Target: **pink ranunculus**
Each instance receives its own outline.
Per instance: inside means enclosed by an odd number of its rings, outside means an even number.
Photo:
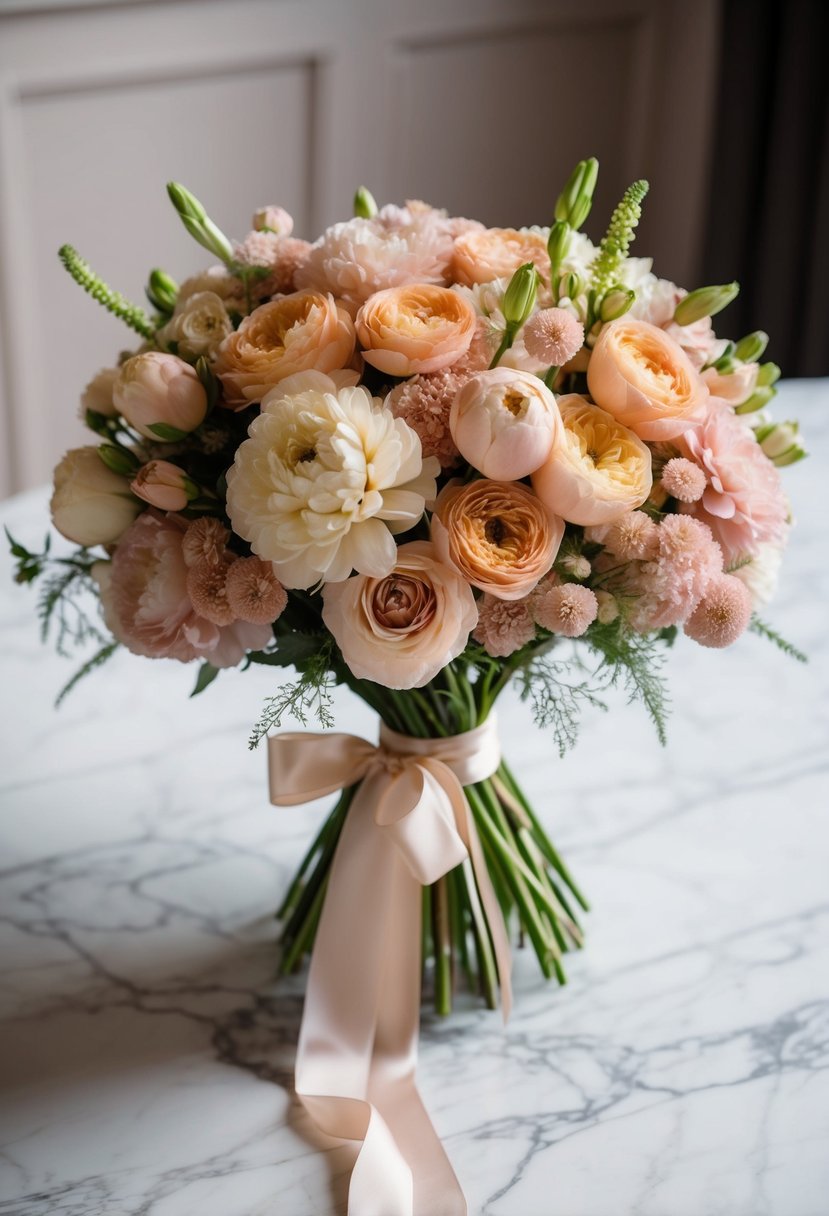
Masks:
[[[547,459],[562,426],[555,396],[537,376],[507,368],[497,367],[476,374],[469,378],[454,397],[449,417],[450,432],[458,449],[466,461],[488,478],[500,481],[517,481],[536,471]]]
[[[217,667],[236,666],[247,650],[261,650],[273,638],[270,627],[236,620],[223,628],[211,622],[196,612],[187,590],[188,568],[183,555],[182,542],[188,526],[185,520],[150,510],[143,513],[120,539],[111,563],[98,563],[94,571],[99,587],[107,623],[116,639],[134,653],[153,658],[172,658],[185,662],[202,658]]]
[[[763,452],[750,428],[725,405],[717,407],[717,401],[702,424],[685,432],[679,443],[687,456],[705,472],[708,484],[700,500],[680,508],[707,523],[723,550],[727,564],[756,553],[763,543],[781,544],[785,535],[788,509],[778,471]]]
[[[148,351],[132,357],[122,365],[113,390],[115,407],[139,433],[150,439],[166,441],[175,440],[196,429],[204,419],[207,411],[207,395],[194,368],[175,355],[159,351]]]

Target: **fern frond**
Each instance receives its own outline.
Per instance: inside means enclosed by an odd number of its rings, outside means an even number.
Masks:
[[[334,724],[332,690],[336,683],[332,670],[334,639],[328,638],[313,657],[308,660],[303,671],[295,681],[282,686],[275,696],[266,699],[259,719],[253,728],[249,741],[249,748],[253,751],[270,730],[278,728],[286,716],[292,717],[302,725],[307,726],[310,717],[314,717],[323,729],[330,729]]]
[[[782,637],[778,632],[754,614],[750,621],[749,627],[751,631],[776,645],[781,651],[800,663],[808,663],[808,656]]]

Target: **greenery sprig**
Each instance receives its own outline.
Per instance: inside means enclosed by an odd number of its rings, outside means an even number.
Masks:
[[[614,282],[622,262],[627,257],[634,235],[634,231],[641,217],[641,205],[650,187],[646,180],[639,179],[629,186],[612,214],[608,229],[600,244],[599,251],[590,268],[590,279],[595,298],[600,299]]]
[[[155,329],[149,317],[143,309],[127,300],[122,294],[111,289],[93,270],[71,245],[65,244],[60,249],[58,255],[65,268],[74,280],[80,286],[109,312],[123,321],[132,329],[146,339],[150,340],[154,338]]]

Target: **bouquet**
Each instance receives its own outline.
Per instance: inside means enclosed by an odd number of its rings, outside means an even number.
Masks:
[[[159,268],[148,276],[149,313],[111,290],[69,245],[59,253],[72,278],[141,337],[140,346],[97,374],[82,394],[82,416],[95,441],[66,455],[56,469],[51,509],[55,529],[77,547],[68,554],[34,553],[12,539],[21,582],[44,578],[40,607],[44,633],[55,627],[59,645],[99,643],[67,688],[123,647],[138,655],[200,663],[193,692],[202,693],[226,667],[294,668],[295,678],[279,677],[251,736],[252,747],[291,715],[305,726],[315,716],[324,734],[278,734],[270,740],[271,800],[282,805],[342,791],[284,898],[281,968],[294,971],[316,942],[299,1050],[297,1088],[323,1128],[366,1140],[362,1187],[404,1212],[412,1173],[441,1178],[436,1194],[450,1194],[454,1176],[434,1145],[428,1169],[419,1169],[416,1105],[390,1097],[412,1072],[383,1066],[413,1056],[421,962],[428,966],[437,1010],[448,1014],[461,975],[488,1005],[509,1004],[509,938],[529,939],[544,975],[564,982],[564,955],[583,941],[578,913],[588,905],[499,749],[493,709],[500,693],[514,681],[562,751],[574,742],[580,709],[620,682],[643,705],[664,737],[666,704],[662,664],[679,632],[703,647],[729,647],[749,627],[802,657],[756,614],[772,593],[792,522],[779,470],[805,456],[796,424],[768,416],[780,369],[762,360],[767,335],[718,338],[711,320],[736,296],[737,283],[684,291],[629,253],[648,183],[628,187],[597,246],[580,229],[589,215],[599,166],[582,161],[562,189],[550,227],[492,228],[415,201],[378,208],[367,189],[356,192],[353,217],[328,228],[313,244],[293,236],[291,217],[277,205],[260,208],[245,239],[231,242],[187,189],[170,183],[168,196],[187,230],[215,262],[180,285]],[[332,731],[331,688],[343,683],[377,712],[380,747]],[[337,1063],[356,1057],[368,1078],[357,1088]],[[85,611],[85,592],[98,597],[100,617]],[[417,1188],[417,1210],[437,1210]]]

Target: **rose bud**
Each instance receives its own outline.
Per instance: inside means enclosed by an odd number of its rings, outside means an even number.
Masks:
[[[739,293],[739,285],[736,281],[728,284],[699,288],[684,296],[677,306],[674,315],[674,321],[681,326],[689,325],[701,319],[715,315],[724,309]]]
[[[194,368],[175,355],[157,351],[149,351],[130,358],[122,366],[114,388],[114,401],[117,408],[130,425],[145,437],[174,443],[199,426],[207,413],[207,395]]]
[[[199,489],[178,466],[163,460],[153,460],[141,467],[130,485],[132,492],[139,498],[160,510],[174,512],[183,510],[190,500],[198,496]]]
[[[281,236],[290,236],[294,225],[293,219],[287,211],[281,207],[273,205],[268,205],[257,209],[253,217],[252,227],[257,231],[271,232]]]
[[[455,444],[463,457],[486,477],[498,481],[517,481],[537,470],[548,458],[556,435],[561,425],[558,407],[552,393],[539,378],[529,373],[503,367],[496,368],[473,375],[464,383],[454,398],[449,417],[450,430]]]
[[[67,452],[54,471],[54,490],[50,504],[53,525],[66,538],[86,547],[116,542],[143,508],[131,493],[127,481],[106,467],[94,445]]]

